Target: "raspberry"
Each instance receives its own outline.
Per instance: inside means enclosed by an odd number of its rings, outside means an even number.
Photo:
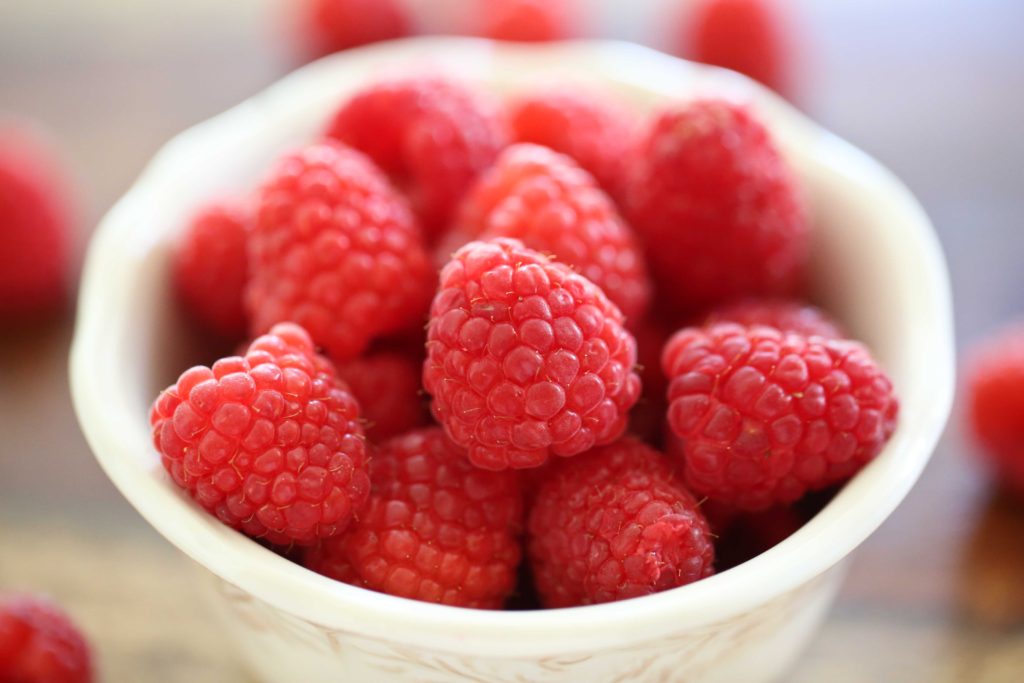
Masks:
[[[423,400],[420,395],[420,381],[422,361],[401,353],[382,351],[362,356],[337,366],[337,374],[348,386],[359,403],[363,417],[366,421],[365,429],[367,437],[374,441],[382,440],[423,425],[426,420]]]
[[[735,70],[757,80],[781,93],[787,92],[792,79],[788,40],[779,3],[768,0],[703,0],[687,23],[687,29],[681,37],[683,52],[698,61]]]
[[[308,543],[340,533],[366,502],[370,490],[365,439],[360,425],[358,404],[346,386],[335,377],[332,365],[316,353],[309,335],[295,324],[280,324],[251,344],[245,356],[220,359],[211,368],[200,366],[189,369],[156,399],[150,414],[154,444],[171,479],[202,506],[227,525],[274,544]]]
[[[346,534],[329,540],[308,553],[306,567],[344,582],[397,596],[462,607],[499,609],[514,588],[521,554],[518,537],[522,525],[523,505],[516,471],[488,472],[471,466],[460,449],[449,441],[440,428],[430,428],[399,436],[382,445],[372,460],[373,490],[367,510]]]
[[[623,159],[629,156],[634,130],[633,119],[617,103],[585,90],[562,89],[538,92],[518,100],[510,108],[510,123],[515,141],[541,144],[571,157],[592,175],[609,195],[618,200],[622,198],[625,184]]]
[[[480,36],[498,40],[522,42],[540,42],[562,40],[570,37],[575,19],[573,8],[574,0],[476,0],[478,4],[478,29],[474,32]]]
[[[763,510],[777,503],[792,503],[808,491],[846,480],[878,454],[895,428],[898,406],[890,380],[860,343],[797,335],[762,326],[748,327],[722,322],[707,328],[687,328],[677,332],[665,347],[661,364],[670,381],[668,422],[674,434],[682,439],[672,450],[683,458],[687,484],[693,492],[747,511]]]
[[[975,437],[984,450],[983,454],[998,476],[1000,484],[1024,497],[1024,326],[1010,329],[976,347],[971,353],[967,369],[968,417]]]
[[[723,571],[754,558],[785,540],[803,526],[804,520],[798,512],[791,507],[779,506],[761,512],[751,513],[737,513],[728,525],[720,531],[716,530],[719,537],[716,546],[717,561],[716,565],[717,571]]]
[[[563,607],[607,602],[647,595],[693,582],[712,574],[714,552],[707,523],[692,495],[683,487],[666,457],[639,441],[630,438],[596,449],[584,457],[558,463],[541,485],[528,518],[528,550],[537,590],[545,607]]]
[[[636,359],[635,339],[623,328],[623,316],[595,285],[563,264],[551,261],[515,240],[497,239],[486,242],[473,242],[460,249],[442,271],[440,287],[432,306],[423,376],[425,390],[433,396],[432,411],[453,441],[467,449],[470,460],[479,467],[490,469],[537,467],[552,455],[571,456],[617,439],[625,429],[628,413],[640,394],[640,381],[633,369]]]
[[[505,124],[493,103],[482,95],[457,82],[437,77],[420,77],[378,82],[357,93],[337,112],[329,126],[327,134],[366,153],[401,187],[406,189],[428,235],[436,238],[446,229],[456,205],[479,174],[489,166],[507,142],[508,135]]]
[[[254,335],[281,321],[300,323],[338,361],[358,356],[374,337],[421,324],[435,277],[415,223],[405,203],[364,155],[335,143],[314,144],[285,157],[260,192],[258,218],[249,242],[250,277],[245,296]]]
[[[91,683],[93,676],[92,658],[89,645],[76,626],[60,608],[48,600],[37,596],[19,595],[0,595],[0,681],[7,683]]]
[[[238,203],[222,202],[207,206],[194,215],[180,239],[174,258],[174,279],[179,298],[193,318],[207,329],[226,339],[243,338],[248,327],[242,298],[248,274],[247,245],[251,217],[247,208]]]
[[[800,284],[809,246],[809,226],[795,182],[765,128],[746,107],[720,100],[703,100],[666,110],[658,115],[642,143],[640,153],[634,157],[628,185],[628,216],[647,246],[648,262],[667,302],[680,309],[694,309],[749,295],[769,296],[789,293]]]
[[[795,300],[779,299],[750,299],[713,309],[704,320],[705,326],[721,322],[731,322],[746,326],[765,325],[776,328],[783,332],[791,332],[807,336],[817,335],[826,338],[841,339],[847,336],[839,323],[821,309]]]
[[[467,195],[462,208],[460,226],[455,232],[483,238],[508,237],[520,240],[529,248],[545,253],[574,268],[604,291],[628,319],[640,318],[651,296],[642,250],[610,200],[597,186],[593,178],[568,157],[537,145],[522,143],[507,148]]]
[[[68,191],[51,152],[27,131],[4,125],[0,121],[0,320],[24,319],[47,313],[61,306],[66,298],[71,218],[68,203]]]
[[[404,37],[411,33],[410,20],[398,0],[304,0],[300,7],[300,37],[304,51],[311,57],[318,57],[335,52],[370,43]]]

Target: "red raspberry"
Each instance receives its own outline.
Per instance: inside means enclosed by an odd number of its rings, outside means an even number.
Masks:
[[[435,278],[415,222],[405,203],[364,155],[335,143],[311,145],[284,158],[261,191],[257,221],[249,243],[250,280],[246,288],[246,301],[254,334],[262,333],[277,322],[290,321],[300,324],[338,361],[358,356],[374,337],[420,324]]]
[[[302,48],[310,57],[318,57],[335,52],[370,43],[404,37],[411,33],[410,19],[398,0],[304,0],[299,7]]]
[[[789,41],[780,3],[769,0],[703,0],[697,7],[693,16],[688,16],[686,29],[680,39],[683,53],[698,61],[735,70],[757,80],[781,93],[788,92],[792,80]]]
[[[595,285],[563,264],[551,261],[515,240],[497,239],[486,242],[473,242],[460,249],[442,271],[440,287],[432,306],[423,376],[425,389],[433,396],[432,411],[453,441],[467,449],[474,465],[489,469],[537,467],[552,455],[571,456],[619,438],[626,426],[628,412],[640,394],[640,379],[634,371],[636,348],[634,338],[623,327],[623,316]]]
[[[520,240],[529,248],[552,256],[575,269],[603,290],[628,319],[638,319],[644,312],[650,297],[650,286],[640,246],[605,193],[598,188],[593,178],[568,157],[537,145],[522,143],[507,148],[467,195],[462,208],[460,226],[456,232],[475,238],[511,237]]]
[[[91,683],[93,676],[92,658],[89,645],[75,625],[61,609],[50,601],[36,596],[18,595],[0,595],[0,681],[7,683]]]
[[[692,495],[683,487],[666,457],[639,441],[629,438],[597,449],[583,457],[557,463],[541,485],[530,512],[528,551],[538,592],[545,607],[563,607],[607,602],[647,595],[693,582],[712,574],[714,551],[706,520]]]
[[[210,368],[200,366],[189,369],[156,399],[150,414],[154,444],[174,482],[225,524],[273,544],[308,543],[340,533],[365,504],[370,488],[365,440],[360,424],[358,404],[346,386],[335,377],[332,365],[316,353],[309,335],[295,324],[278,324],[268,334],[255,340],[244,357],[222,358]]]
[[[460,83],[436,77],[415,78],[377,82],[356,94],[336,114],[327,131],[328,136],[342,141],[366,153],[389,174],[397,185],[407,190],[428,235],[436,237],[446,230],[456,205],[479,174],[491,165],[498,153],[507,143],[507,129],[495,105],[481,94]]]
[[[628,199],[630,221],[647,244],[648,262],[668,302],[680,309],[699,308],[742,296],[786,294],[799,286],[809,247],[809,226],[794,179],[764,127],[746,107],[720,100],[703,100],[666,110],[656,117],[634,160],[629,178]]]
[[[63,304],[66,297],[69,254],[70,214],[68,203],[68,190],[49,149],[26,131],[0,124],[0,320],[22,319],[49,312]]]
[[[460,449],[449,441],[440,428],[429,428],[399,436],[382,445],[372,460],[373,491],[367,510],[345,535],[327,541],[307,554],[306,567],[341,581],[393,595],[455,606],[498,609],[513,590],[521,554],[518,537],[522,526],[523,507],[517,472],[488,472],[471,466]]]
[[[573,10],[574,0],[475,0],[478,4],[478,27],[474,34],[497,40],[525,42],[539,42],[561,40],[571,36],[575,18]]]
[[[684,441],[672,449],[684,459],[686,484],[696,493],[747,511],[763,510],[777,503],[792,503],[808,491],[846,480],[878,454],[895,428],[898,406],[890,380],[860,343],[797,335],[762,326],[748,327],[722,322],[707,328],[687,328],[678,332],[665,347],[661,364],[670,381],[668,422],[674,434]]]
[[[349,387],[360,405],[367,437],[375,442],[395,436],[425,424],[426,418],[420,383],[423,361],[401,353],[382,351],[362,356],[337,366],[337,374]]]
[[[207,206],[194,215],[181,237],[174,258],[174,275],[178,296],[190,314],[207,329],[227,339],[240,339],[246,334],[247,324],[243,302],[243,295],[248,273],[247,244],[251,218],[249,210],[239,203],[223,202]]]
[[[847,336],[841,325],[822,309],[795,300],[779,299],[750,299],[720,307],[710,312],[704,321],[705,326],[721,322],[731,322],[746,326],[764,325],[776,328],[783,332],[791,332],[807,336],[817,335],[826,338],[841,339]]]
[[[967,371],[968,417],[975,437],[984,449],[983,453],[999,477],[1000,484],[1024,497],[1024,325],[1006,331],[975,348],[970,355]]]
[[[515,141],[541,144],[571,157],[592,174],[609,195],[618,201],[622,198],[625,184],[623,159],[629,156],[634,130],[632,117],[615,102],[585,90],[562,89],[538,92],[514,102],[510,110],[510,123]]]
[[[716,567],[718,571],[723,571],[754,558],[785,540],[803,526],[804,520],[793,507],[779,506],[761,512],[749,513],[736,513],[728,525],[720,530],[714,530],[718,538],[716,545],[717,562]]]

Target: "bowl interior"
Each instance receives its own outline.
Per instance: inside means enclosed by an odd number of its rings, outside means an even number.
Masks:
[[[444,633],[505,651],[516,645],[543,649],[537,638],[546,631],[559,634],[559,650],[567,648],[566,637],[592,647],[613,637],[616,644],[658,628],[658,614],[672,614],[673,624],[698,623],[747,609],[808,580],[841,559],[875,529],[905,495],[926,462],[948,414],[953,384],[951,313],[945,264],[927,217],[902,185],[872,160],[807,120],[771,93],[733,72],[695,65],[631,45],[611,43],[572,43],[537,46],[500,46],[469,39],[414,39],[361,49],[314,63],[232,110],[179,135],[160,152],[131,191],[107,215],[94,238],[86,264],[72,363],[73,394],[80,420],[99,461],[127,498],[173,543],[218,575],[273,605],[328,626],[362,630],[412,642]],[[882,455],[842,490],[832,503],[794,536],[755,560],[696,584],[651,597],[614,604],[541,613],[486,613],[404,601],[332,582],[272,554],[207,516],[169,483],[150,444],[147,414],[154,396],[190,364],[204,362],[178,318],[169,287],[168,255],[175,236],[195,209],[207,200],[252,190],[281,151],[314,139],[343,97],[377,76],[411,71],[442,70],[502,94],[535,88],[539,81],[574,82],[612,91],[641,112],[668,100],[714,95],[750,102],[763,116],[806,188],[815,227],[812,276],[812,295],[869,345],[893,378],[903,404],[898,430]]]

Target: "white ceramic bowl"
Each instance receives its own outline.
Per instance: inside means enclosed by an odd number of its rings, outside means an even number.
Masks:
[[[499,45],[468,39],[415,39],[360,49],[314,63],[239,106],[174,138],[156,157],[140,179],[103,220],[88,251],[71,360],[73,400],[88,441],[112,481],[151,524],[203,567],[216,606],[250,670],[269,682],[451,682],[770,681],[782,673],[813,634],[838,586],[843,560],[896,508],[924,468],[949,413],[954,382],[951,307],[946,267],[932,227],[919,205],[898,180],[867,156],[812,123],[774,95],[737,74],[684,62],[637,46],[595,42],[524,46]],[[716,95],[748,101],[762,114],[808,191],[815,227],[813,282],[816,297],[868,343],[891,374],[903,402],[899,426],[886,450],[798,533],[752,561],[695,584],[635,600],[571,609],[506,613],[460,609],[406,600],[359,589],[319,576],[268,551],[205,514],[169,482],[151,445],[146,412],[152,400],[191,360],[175,319],[167,271],[169,244],[194,208],[206,199],[252,187],[280,151],[313,138],[343,96],[380,74],[436,67],[502,92],[530,88],[540,80],[577,80],[612,91],[642,110],[670,98]]]

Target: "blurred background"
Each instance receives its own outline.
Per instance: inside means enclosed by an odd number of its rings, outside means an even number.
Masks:
[[[881,160],[908,184],[932,216],[949,258],[954,285],[958,342],[965,347],[1024,313],[1024,244],[1022,175],[1024,103],[1024,3],[1008,0],[783,0],[786,54],[783,92],[812,117]],[[330,44],[314,40],[299,22],[298,0],[5,0],[0,3],[0,119],[34,127],[50,143],[72,186],[75,231],[71,262],[75,270],[90,230],[169,136],[252,95]],[[189,564],[134,513],[98,469],[77,428],[67,391],[67,349],[73,322],[71,309],[42,321],[0,327],[0,587],[47,591],[70,609],[96,646],[104,681],[249,681],[234,664],[184,570]],[[976,466],[958,414],[954,416],[940,451],[907,502],[856,556],[837,606],[791,681],[1017,681],[1024,668],[1024,514],[992,492],[983,471]],[[684,29],[697,0],[668,0],[579,2],[578,13],[553,28],[551,37],[612,37],[640,42],[693,57]],[[401,2],[412,32],[476,34],[489,32],[466,0]]]

